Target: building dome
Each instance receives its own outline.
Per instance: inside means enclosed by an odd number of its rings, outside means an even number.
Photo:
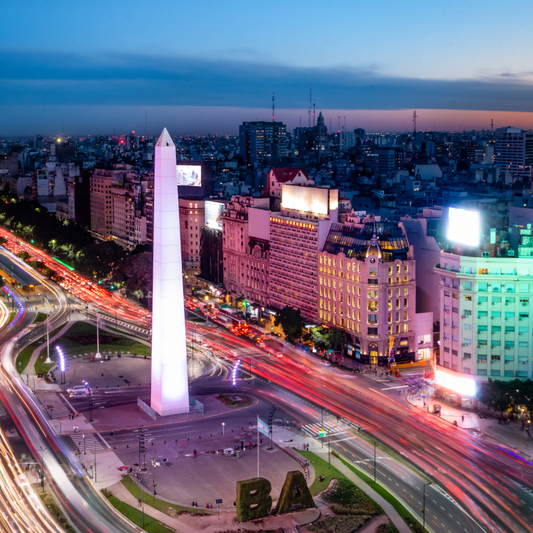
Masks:
[[[321,112],[320,112],[318,117],[317,119],[317,123],[318,125],[323,124],[324,124],[324,118]]]
[[[368,256],[374,255],[378,257],[378,259],[381,259],[382,255],[381,247],[380,246],[377,238],[376,233],[374,233],[372,239],[371,239],[366,252],[366,258],[370,257]]]

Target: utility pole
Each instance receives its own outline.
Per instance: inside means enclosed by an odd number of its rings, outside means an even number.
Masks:
[[[274,92],[272,95],[272,120],[274,123],[275,119],[275,107]]]
[[[374,482],[376,482],[377,473],[376,460],[376,442],[374,439]]]

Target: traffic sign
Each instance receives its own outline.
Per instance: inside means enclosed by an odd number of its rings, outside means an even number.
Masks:
[[[222,504],[223,502],[223,500],[221,499],[216,499],[216,504]]]
[[[326,436],[326,432],[322,427],[318,435],[319,437],[323,437]]]

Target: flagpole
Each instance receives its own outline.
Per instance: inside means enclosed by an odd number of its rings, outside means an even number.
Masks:
[[[259,456],[260,446],[259,427],[259,417],[257,414],[257,477],[260,477],[260,473]]]

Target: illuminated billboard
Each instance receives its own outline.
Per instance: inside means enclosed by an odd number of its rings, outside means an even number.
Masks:
[[[217,230],[222,231],[222,216],[224,205],[222,202],[206,201],[205,204],[205,223],[206,227]]]
[[[324,189],[287,185],[282,185],[282,192],[281,205],[282,209],[293,210],[321,215],[328,215],[329,193],[329,189]]]
[[[457,377],[439,370],[436,370],[435,375],[436,383],[447,389],[462,395],[472,397],[476,395],[476,381],[468,378]]]
[[[449,208],[449,216],[447,237],[449,241],[470,246],[476,246],[479,244],[481,235],[481,224],[479,212],[453,208]]]
[[[184,186],[201,187],[202,183],[202,167],[199,165],[190,165],[178,164],[177,167],[177,182],[178,186]]]

